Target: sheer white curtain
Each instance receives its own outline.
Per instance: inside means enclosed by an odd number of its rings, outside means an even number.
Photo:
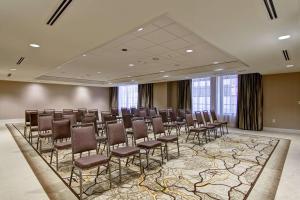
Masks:
[[[138,85],[128,85],[124,86],[119,86],[118,91],[118,105],[120,111],[122,107],[130,108],[133,107],[137,107],[138,101]]]
[[[236,122],[237,104],[238,83],[238,79],[237,75],[223,75],[225,76],[221,76],[217,77],[217,83],[216,81],[217,87],[217,94],[216,92],[217,100],[216,111],[218,115],[218,116],[221,120],[228,121],[231,126],[234,126]]]
[[[202,78],[194,79],[192,81],[192,108],[193,112],[197,111],[210,110],[211,106],[211,78],[209,77],[204,77],[206,78]]]

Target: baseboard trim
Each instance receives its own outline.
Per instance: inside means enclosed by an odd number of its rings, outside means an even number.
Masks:
[[[300,130],[294,129],[288,129],[278,128],[268,127],[264,127],[263,130],[266,131],[271,131],[275,132],[288,133],[300,134]]]

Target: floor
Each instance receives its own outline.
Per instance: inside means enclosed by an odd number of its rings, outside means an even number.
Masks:
[[[1,189],[0,191],[1,199],[50,199],[38,181],[27,162],[10,133],[2,122],[0,125],[0,162],[3,163],[0,167],[0,185]],[[260,132],[244,131],[247,133],[289,139],[291,140],[290,148],[286,160],[276,195],[275,199],[281,200],[283,199],[292,200],[300,199],[300,191],[299,193],[300,180],[299,176],[300,162],[299,156],[300,152],[300,134],[293,134],[268,132],[266,131]],[[19,175],[11,177],[11,173],[17,174]],[[239,131],[241,130],[233,129],[231,131]],[[9,169],[10,173],[6,173],[7,169]],[[8,152],[7,149],[11,149]]]

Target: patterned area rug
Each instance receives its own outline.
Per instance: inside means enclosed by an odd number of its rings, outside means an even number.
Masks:
[[[279,141],[279,139],[275,138],[241,134],[229,134],[208,143],[199,145],[197,139],[185,142],[186,134],[183,132],[180,137],[180,155],[178,158],[176,145],[170,145],[170,149],[169,154],[171,159],[160,166],[160,156],[159,151],[155,152],[151,159],[149,166],[141,176],[139,172],[138,159],[129,162],[129,166],[125,167],[126,160],[123,160],[122,166],[122,184],[118,183],[119,179],[118,164],[112,160],[112,174],[113,182],[112,189],[109,189],[108,177],[104,166],[101,173],[95,181],[96,169],[84,172],[84,198],[87,199],[146,199],[175,199],[182,200],[187,199],[192,200],[196,199],[209,200],[213,199],[224,200],[228,199],[233,200],[241,200],[246,199],[251,190]],[[71,171],[71,150],[67,150],[59,152],[59,169],[56,173],[68,184]],[[79,179],[75,176],[70,189],[79,194]],[[50,163],[50,152],[41,154],[46,162]],[[23,124],[15,124],[14,127],[21,133],[23,133]],[[49,141],[45,140],[43,144],[44,149],[50,147]],[[55,156],[51,168],[56,171]],[[145,155],[142,159],[142,166],[146,166]],[[31,147],[36,148],[36,139]]]

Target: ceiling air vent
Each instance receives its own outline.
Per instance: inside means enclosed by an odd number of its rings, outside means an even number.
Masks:
[[[268,12],[269,16],[271,20],[277,19],[277,13],[274,5],[273,0],[264,0],[264,3]]]
[[[282,50],[285,60],[288,61],[290,60],[290,58],[287,50]]]
[[[20,57],[20,58],[17,62],[16,64],[19,65],[23,62],[25,58],[24,57]]]
[[[59,6],[55,11],[48,21],[47,20],[47,25],[48,25],[52,26],[65,10],[69,5],[72,1],[73,0],[63,0]]]

